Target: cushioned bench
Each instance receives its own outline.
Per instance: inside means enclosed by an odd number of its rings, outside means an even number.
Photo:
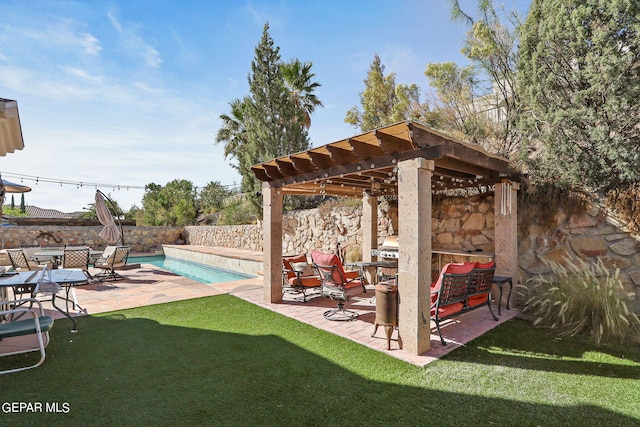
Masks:
[[[490,302],[491,287],[495,270],[495,264],[491,262],[486,264],[476,263],[448,264],[443,267],[437,282],[433,283],[431,287],[431,296],[430,317],[435,322],[442,344],[447,345],[440,330],[440,321],[487,305],[493,318],[496,322],[498,318],[493,313]]]

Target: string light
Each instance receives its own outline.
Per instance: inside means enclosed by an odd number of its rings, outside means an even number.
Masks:
[[[24,181],[33,181],[37,186],[40,182],[45,183],[59,184],[61,188],[66,185],[70,185],[74,186],[78,189],[82,188],[85,186],[93,186],[96,190],[100,187],[105,188],[112,188],[113,191],[120,190],[124,188],[128,191],[130,189],[146,189],[146,186],[129,185],[105,183],[97,183],[82,181],[75,181],[56,178],[49,178],[37,176],[7,172],[3,172],[4,177],[20,178],[20,182],[24,184]],[[234,183],[233,185],[223,185],[222,187],[231,189],[239,187]]]

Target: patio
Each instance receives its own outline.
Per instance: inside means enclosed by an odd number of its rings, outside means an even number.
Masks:
[[[371,337],[375,316],[375,302],[371,300],[374,294],[372,286],[368,291],[351,299],[347,305],[359,313],[358,319],[350,322],[334,322],[326,320],[322,315],[324,311],[335,306],[335,301],[318,296],[310,298],[307,303],[300,302],[296,295],[285,294],[281,302],[271,303],[264,302],[263,278],[259,276],[238,281],[210,284],[203,284],[147,264],[143,264],[138,268],[123,271],[124,280],[103,283],[99,282],[76,287],[77,300],[89,315],[111,311],[228,293],[259,306],[345,338],[409,363],[419,366],[424,366],[495,327],[516,316],[520,311],[513,309],[507,311],[503,305],[502,314],[497,322],[492,319],[486,307],[462,315],[442,324],[443,335],[449,344],[442,347],[434,328],[431,335],[432,348],[427,352],[419,355],[414,355],[407,351],[398,349],[397,330],[392,335],[391,350],[387,350],[384,328],[379,328],[375,337]],[[231,249],[233,256],[244,256],[255,260],[256,252]],[[19,343],[17,339],[0,343],[0,352]],[[57,319],[63,316],[55,310],[47,310]],[[86,332],[80,317],[78,334]],[[67,327],[66,323],[59,322],[54,328]],[[219,247],[218,253],[223,252]]]

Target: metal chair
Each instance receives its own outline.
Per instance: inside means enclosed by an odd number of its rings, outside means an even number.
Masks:
[[[338,301],[338,308],[324,312],[323,315],[327,320],[338,321],[348,321],[356,319],[359,313],[344,308],[344,303],[348,300],[349,296],[354,295],[366,290],[365,286],[366,282],[358,271],[345,272],[342,263],[337,255],[313,251],[312,250],[311,255],[314,265],[319,274],[322,279],[322,295]]]
[[[282,291],[283,295],[287,292],[294,293],[302,293],[303,297],[303,302],[307,302],[307,292],[321,288],[322,280],[315,272],[313,266],[307,263],[306,255],[300,255],[283,257],[283,287]]]
[[[0,311],[0,318],[4,318],[8,320],[0,325],[0,340],[8,338],[32,335],[37,335],[38,346],[0,354],[1,357],[26,353],[36,351],[40,352],[40,360],[34,364],[17,368],[2,370],[0,374],[6,374],[34,368],[42,364],[46,357],[45,347],[49,344],[49,331],[53,328],[54,321],[51,316],[45,315],[41,302],[33,298],[26,298],[17,300],[7,301],[3,303],[9,309]]]
[[[94,267],[103,270],[94,276],[94,278],[99,278],[104,281],[112,281],[124,279],[124,277],[117,273],[115,269],[126,265],[128,256],[130,251],[130,246],[108,246],[100,259],[96,260]]]
[[[62,269],[81,269],[89,279],[94,279],[89,272],[89,248],[85,246],[83,247],[65,247],[62,262]],[[86,310],[79,305],[77,299],[75,291],[75,285],[71,284],[65,284],[66,295],[67,313],[68,311],[68,303],[72,302],[73,307],[86,312]],[[69,299],[69,294],[71,294],[72,300]]]
[[[63,253],[62,264],[62,268],[65,269],[77,268],[81,269],[88,274],[89,256],[89,247],[80,247],[76,248],[72,247],[65,247]]]
[[[47,264],[41,264],[33,260],[29,259],[23,249],[7,249],[7,253],[12,264],[14,270],[21,271],[42,270]]]

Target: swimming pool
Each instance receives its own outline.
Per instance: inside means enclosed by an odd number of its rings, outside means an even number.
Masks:
[[[161,254],[157,256],[129,257],[127,264],[150,264],[182,276],[187,277],[202,283],[216,283],[239,280],[253,277],[253,276],[221,269],[214,267],[173,258],[167,258]]]

